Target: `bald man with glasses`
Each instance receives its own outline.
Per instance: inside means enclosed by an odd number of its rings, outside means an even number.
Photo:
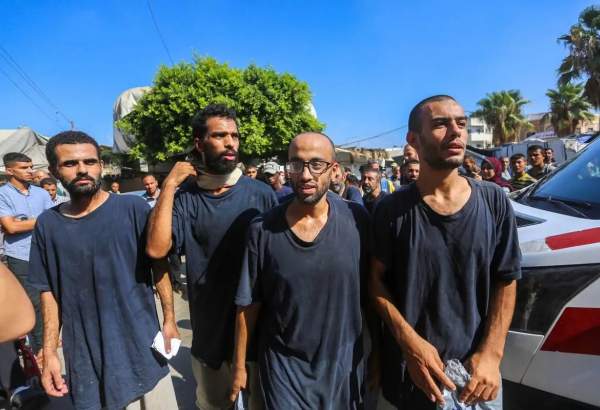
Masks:
[[[238,306],[231,401],[235,400],[240,390],[245,387],[246,372],[244,367],[246,350],[251,338],[257,337],[259,345],[259,370],[266,409],[359,409],[362,402],[360,395],[362,380],[359,370],[362,359],[361,337],[362,333],[361,284],[367,261],[368,213],[358,204],[344,200],[329,190],[335,158],[334,146],[326,135],[315,133],[304,133],[295,137],[289,148],[289,160],[287,167],[295,197],[251,222],[236,300]],[[252,335],[260,312],[261,318],[260,334]],[[348,252],[337,252],[340,247]]]

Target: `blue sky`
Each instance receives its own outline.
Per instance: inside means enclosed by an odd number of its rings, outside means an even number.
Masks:
[[[159,25],[174,61],[190,61],[194,53],[210,56],[239,68],[253,63],[292,73],[310,85],[319,118],[327,124],[326,131],[338,144],[374,135],[406,124],[409,110],[420,99],[438,93],[454,95],[468,111],[488,92],[516,88],[532,103],[526,106],[527,113],[545,111],[548,104],[545,92],[556,84],[556,70],[567,50],[555,40],[575,23],[580,12],[592,2],[579,0],[517,1],[423,1],[419,2],[359,0],[299,1],[150,0]],[[1,20],[0,43],[51,100],[81,129],[96,137],[102,143],[112,146],[112,106],[117,96],[127,88],[151,84],[158,65],[170,63],[152,23],[146,0],[115,1],[5,0],[0,3]],[[0,129],[28,125],[47,136],[69,127],[64,119],[32,91],[4,59],[0,58]],[[405,131],[401,131],[367,142],[363,146],[391,146],[404,144]],[[41,112],[6,78],[5,73],[31,96],[46,113]]]

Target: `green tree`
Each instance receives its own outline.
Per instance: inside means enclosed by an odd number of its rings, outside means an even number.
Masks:
[[[600,108],[600,6],[591,6],[583,10],[579,17],[579,22],[571,27],[569,33],[559,37],[558,41],[563,43],[569,49],[569,55],[563,59],[562,63],[558,70],[559,78],[559,84],[564,85],[577,79],[582,78],[586,79],[584,90],[584,94],[595,108]]]
[[[280,74],[271,69],[251,65],[244,69],[232,68],[211,58],[194,57],[194,63],[180,63],[172,67],[161,66],[155,78],[152,90],[145,94],[133,111],[116,124],[125,132],[136,137],[136,143],[132,148],[132,155],[137,158],[145,158],[151,161],[162,161],[169,157],[187,151],[193,144],[191,125],[192,118],[202,107],[212,103],[222,103],[236,110],[239,118],[241,139],[240,152],[247,156],[267,156],[279,154],[286,149],[293,136],[302,131],[321,131],[325,126],[310,113],[311,93],[307,84],[286,73]]]
[[[543,117],[543,121],[550,121],[556,134],[561,137],[574,133],[580,121],[587,120],[592,120],[595,116],[589,111],[593,107],[584,95],[584,86],[581,84],[576,84],[568,83],[563,85],[560,83],[557,89],[549,89],[546,94],[550,100],[550,112]]]
[[[518,140],[520,134],[523,129],[530,129],[532,126],[525,118],[522,111],[522,107],[530,102],[522,98],[520,90],[503,90],[496,92],[488,93],[485,98],[481,99],[478,103],[479,109],[472,113],[472,116],[484,119],[487,124],[493,128],[493,141],[494,145],[500,145],[509,142],[514,142]]]

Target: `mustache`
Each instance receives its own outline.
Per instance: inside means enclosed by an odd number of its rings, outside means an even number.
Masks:
[[[236,157],[238,156],[238,152],[234,150],[229,150],[231,151],[227,151],[221,154],[220,153],[220,157],[230,156],[234,156]]]
[[[78,176],[71,181],[70,184],[74,184],[81,181],[86,181],[95,182],[97,181],[93,178],[89,176]]]
[[[444,148],[448,148],[452,145],[453,146],[459,146],[463,149],[467,148],[466,147],[466,146],[463,142],[458,139],[454,139],[443,144],[442,147]]]

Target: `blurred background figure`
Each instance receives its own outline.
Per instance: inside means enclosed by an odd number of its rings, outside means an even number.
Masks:
[[[110,192],[116,194],[120,194],[120,186],[119,182],[115,181],[111,183]]]
[[[281,176],[280,169],[278,164],[274,162],[268,162],[263,166],[262,173],[265,181],[274,191],[280,204],[282,202],[286,199],[286,198],[294,192],[290,187],[283,184]]]
[[[497,184],[499,186],[507,193],[511,192],[513,189],[509,182],[505,181],[502,177],[502,171],[503,165],[501,161],[494,157],[486,157],[481,163],[481,175],[483,180]]]
[[[65,202],[69,201],[69,197],[58,195],[57,183],[56,179],[51,177],[47,177],[40,181],[40,187],[47,191],[51,198],[54,205],[58,205]]]
[[[254,165],[247,165],[244,172],[245,176],[250,177],[248,178],[256,179],[257,177],[257,167]]]
[[[412,159],[404,163],[403,168],[403,177],[407,184],[417,181],[419,176],[420,170],[420,162],[416,159]]]
[[[40,169],[37,170],[33,172],[32,180],[32,184],[37,186],[41,186],[41,180],[50,177],[49,173],[47,171]]]
[[[144,198],[149,206],[153,209],[156,204],[160,194],[160,190],[158,187],[158,182],[155,176],[151,174],[148,174],[142,177],[142,181],[145,191],[142,195],[142,198]]]

